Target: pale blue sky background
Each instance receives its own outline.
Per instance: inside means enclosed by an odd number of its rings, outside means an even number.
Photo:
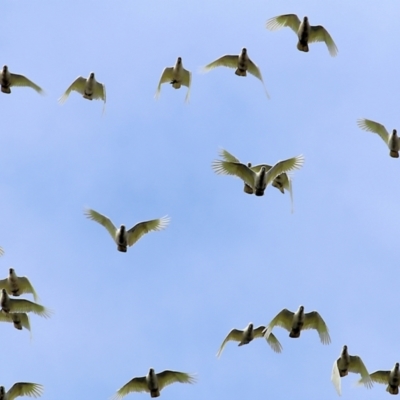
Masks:
[[[1,244],[6,252],[0,261],[3,278],[11,267],[30,278],[44,305],[56,311],[50,320],[31,315],[33,338],[7,324],[0,325],[3,344],[1,384],[8,388],[15,382],[28,381],[44,384],[43,400],[91,399],[107,400],[132,377],[145,375],[150,367],[198,373],[197,385],[171,385],[160,394],[164,400],[219,398],[332,399],[338,398],[330,379],[332,365],[344,344],[363,359],[369,371],[392,368],[400,360],[398,310],[399,160],[392,159],[379,136],[358,129],[356,119],[363,117],[381,122],[389,129],[400,128],[399,27],[399,1],[203,1],[65,1],[2,1],[2,22],[0,26],[1,65],[7,64],[11,72],[24,74],[48,92],[45,98],[28,88],[13,88],[11,95],[0,94],[2,141],[0,148]],[[245,162],[270,163],[304,153],[305,165],[293,175],[294,213],[290,213],[290,197],[269,186],[263,198],[244,194],[238,178],[215,175],[210,166],[221,146]],[[333,343],[323,347],[315,331],[306,331],[295,341],[281,327],[273,330],[283,345],[283,354],[275,354],[262,338],[240,348],[229,342],[219,360],[214,356],[227,333],[233,328],[266,324],[283,308],[296,309],[302,303],[307,311],[318,310],[328,325]],[[106,230],[83,216],[84,207],[92,208],[129,227],[142,220],[172,216],[168,229],[146,235],[125,254],[118,252]],[[265,30],[266,19],[285,13],[308,15],[311,25],[324,25],[340,49],[337,58],[331,58],[324,43],[312,44],[308,54],[296,50],[296,35],[288,28],[275,32]],[[260,68],[271,100],[267,100],[260,82],[252,76],[238,78],[231,69],[220,68],[203,75],[198,69],[224,54],[237,54],[246,46],[250,57]],[[90,102],[73,92],[62,107],[56,101],[78,75],[87,77],[92,70],[107,89],[106,115],[101,117],[102,102]],[[152,99],[163,68],[174,64],[178,55],[193,74],[190,105],[184,103],[186,88],[174,90],[165,83],[159,101]],[[343,399],[388,399],[384,386],[376,384],[372,390],[353,386],[359,377],[352,374],[342,380]],[[130,399],[147,399],[150,394],[129,394]]]

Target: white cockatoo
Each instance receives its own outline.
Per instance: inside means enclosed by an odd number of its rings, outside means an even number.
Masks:
[[[117,229],[109,218],[91,209],[85,210],[85,215],[89,218],[99,223],[105,227],[117,245],[117,249],[122,252],[127,252],[127,246],[131,246],[137,242],[143,235],[151,231],[159,231],[163,229],[168,225],[170,219],[167,215],[158,219],[140,222],[127,231],[125,225],[122,225]]]
[[[292,184],[291,177],[286,173],[282,173],[275,178],[272,183],[272,186],[276,188],[283,194],[285,193],[285,188],[289,192],[291,201],[291,210],[293,214],[293,199]],[[234,163],[241,163],[238,159],[226,150],[222,149],[220,152],[220,156],[227,162]],[[258,173],[263,165],[268,170],[272,168],[272,166],[265,164],[259,164],[254,166],[250,163],[246,163],[248,167],[255,172]],[[253,188],[244,182],[244,192],[248,194],[253,194],[254,192]]]
[[[13,299],[8,296],[6,289],[2,289],[1,294],[0,301],[1,311],[5,313],[23,313],[32,312],[36,314],[45,318],[49,318],[53,312],[52,310],[48,309],[41,305],[24,299]]]
[[[337,55],[338,50],[332,38],[325,28],[321,25],[315,26],[310,26],[308,19],[308,17],[304,16],[302,23],[296,14],[287,14],[271,18],[266,23],[266,28],[270,30],[277,30],[283,27],[290,27],[297,35],[299,40],[297,46],[298,50],[308,52],[309,50],[308,44],[314,42],[325,42],[328,48],[330,55],[334,57]]]
[[[244,47],[239,55],[225,55],[221,57],[207,65],[203,68],[203,72],[207,72],[212,69],[216,67],[223,66],[231,68],[236,68],[235,74],[239,76],[247,76],[247,72],[253,75],[261,81],[264,87],[267,97],[270,98],[265,86],[259,67],[248,57],[247,49]]]
[[[0,386],[0,400],[13,400],[17,397],[23,396],[27,396],[36,398],[41,396],[43,392],[43,386],[39,384],[33,383],[21,382],[15,383],[6,393],[4,386]]]
[[[234,175],[241,179],[254,191],[256,196],[263,196],[267,185],[272,184],[277,177],[282,174],[302,167],[304,160],[304,156],[300,155],[299,156],[277,162],[274,166],[262,165],[256,168],[238,162],[234,162],[219,160],[213,160],[212,167],[217,174]]]
[[[160,392],[164,387],[173,383],[188,383],[192,384],[196,382],[195,376],[187,373],[168,370],[156,374],[153,368],[150,369],[147,375],[143,377],[135,377],[119,389],[113,399],[116,400],[120,399],[132,392],[146,392],[150,393],[151,397],[160,397]]]
[[[302,330],[312,329],[316,329],[319,335],[322,344],[329,344],[331,341],[327,326],[318,312],[314,311],[308,313],[304,313],[304,307],[300,306],[298,310],[294,313],[285,308],[275,316],[264,330],[263,332],[267,338],[270,334],[275,326],[279,326],[289,331],[289,337],[294,338],[299,338]]]
[[[370,379],[374,382],[382,384],[387,385],[386,391],[393,395],[399,394],[400,374],[399,367],[399,363],[396,363],[392,370],[384,371],[383,370],[377,371],[369,375]],[[365,384],[365,380],[363,378],[359,380],[358,384]]]
[[[17,276],[14,269],[10,268],[8,277],[0,281],[0,289],[5,289],[9,295],[18,296],[24,293],[29,293],[33,294],[34,300],[37,302],[39,298],[36,292],[27,277],[21,277]]]
[[[189,102],[190,91],[191,81],[192,76],[191,72],[183,68],[182,60],[179,56],[174,67],[166,67],[163,71],[155,94],[155,98],[158,99],[160,95],[161,87],[162,84],[167,82],[171,84],[173,88],[178,89],[182,86],[181,85],[188,87],[187,93],[185,99],[186,102]]]
[[[12,86],[27,87],[31,87],[40,94],[44,94],[43,89],[24,76],[22,75],[11,73],[9,71],[7,65],[4,65],[0,73],[0,80],[1,90],[3,93],[10,94]]]
[[[397,134],[397,130],[395,128],[390,135],[385,127],[381,124],[367,119],[358,119],[357,123],[360,128],[366,131],[377,133],[387,145],[390,151],[389,153],[391,157],[395,158],[399,158],[400,143],[400,139]]]
[[[28,330],[29,331],[31,331],[30,326],[30,322],[29,317],[27,313],[6,313],[0,312],[0,322],[6,322],[13,323],[14,327],[19,330],[21,330],[24,328]]]
[[[77,77],[67,89],[63,95],[58,100],[60,104],[63,104],[67,99],[71,92],[71,91],[75,91],[81,94],[84,98],[89,100],[98,99],[104,101],[103,112],[104,112],[106,101],[106,90],[105,85],[101,83],[96,81],[94,72],[91,72],[88,78],[85,78],[81,76]]]
[[[347,346],[345,345],[343,349],[339,358],[334,361],[332,370],[331,379],[339,396],[341,396],[341,377],[347,376],[348,372],[357,373],[361,375],[363,384],[368,388],[372,388],[373,384],[368,372],[363,362],[359,356],[353,356],[349,355]]]
[[[222,343],[216,356],[219,357],[228,341],[234,341],[239,342],[238,347],[249,343],[256,338],[261,338],[265,335],[262,333],[266,326],[261,326],[254,328],[253,324],[250,322],[244,330],[232,329],[228,334]],[[266,337],[268,343],[275,352],[279,353],[282,351],[282,347],[280,343],[276,337],[271,333],[267,339]]]

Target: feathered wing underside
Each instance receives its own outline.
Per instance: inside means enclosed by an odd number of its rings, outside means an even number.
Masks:
[[[0,255],[1,257],[4,253],[4,250],[1,246],[0,248]]]
[[[238,177],[248,184],[249,186],[254,187],[255,178],[256,174],[249,168],[245,165],[241,163],[235,162],[231,162],[219,160],[214,160],[212,164],[213,170],[218,174],[233,175]]]
[[[131,380],[119,389],[115,395],[113,397],[114,400],[120,399],[132,392],[149,392],[149,389],[147,385],[146,377],[136,377]]]
[[[34,89],[36,91],[41,94],[45,94],[44,93],[43,89],[24,76],[22,75],[10,73],[10,84],[11,86],[30,87]]]
[[[220,347],[218,351],[216,356],[219,357],[220,357],[225,346],[228,341],[235,341],[240,342],[242,339],[243,331],[236,329],[232,329],[225,338]]]
[[[105,227],[113,239],[114,241],[115,239],[117,229],[109,218],[91,209],[88,209],[84,211],[84,213],[88,218],[97,222]]]
[[[249,59],[248,64],[248,69],[247,67],[248,72],[255,76],[257,78],[262,82],[265,92],[268,98],[270,98],[269,93],[268,93],[263,80],[260,69],[259,68],[254,62]]]
[[[293,14],[287,14],[271,18],[266,22],[266,28],[272,31],[275,30],[281,29],[283,27],[289,27],[297,34],[300,24],[300,20],[297,15]]]
[[[212,69],[218,67],[223,66],[231,68],[237,68],[239,55],[225,55],[207,65],[203,68],[203,72],[207,72]]]
[[[282,349],[282,346],[279,341],[273,333],[270,333],[268,337],[265,337],[267,342],[275,353],[281,353]],[[254,338],[260,338],[264,336],[263,331],[265,330],[265,326],[259,326],[253,330]]]
[[[341,396],[341,379],[338,367],[338,360],[335,360],[333,364],[331,376],[331,380],[339,396]]]
[[[40,299],[39,298],[35,290],[27,277],[18,277],[19,285],[19,289],[20,293],[29,293],[33,294],[34,299],[36,302]]]
[[[266,338],[271,334],[272,330],[275,326],[279,326],[289,331],[290,332],[292,328],[293,319],[294,313],[288,310],[288,309],[284,309],[278,313],[270,322],[267,327],[264,331]]]
[[[370,379],[374,382],[387,385],[389,381],[390,373],[392,371],[377,371],[371,374],[370,375]],[[364,384],[364,380],[362,379],[361,378],[358,382],[359,385]]]
[[[349,372],[355,373],[359,373],[361,376],[362,383],[368,388],[372,388],[373,384],[367,369],[364,364],[362,360],[359,356],[350,356],[350,363],[348,369]]]
[[[240,163],[240,161],[234,156],[226,150],[225,149],[221,149],[221,151],[219,153],[220,156],[226,161]]]
[[[29,317],[27,313],[20,313],[19,316],[19,318],[21,322],[22,327],[28,330],[29,331],[31,331],[30,324],[30,322]]]
[[[0,290],[5,289],[6,289],[7,292],[9,292],[9,283],[7,278],[3,279],[1,279],[0,282]]]
[[[338,50],[332,38],[328,32],[323,26],[319,25],[317,26],[311,26],[308,41],[309,43],[316,42],[325,42],[328,48],[329,53],[333,57],[337,55]]]
[[[331,341],[328,329],[326,324],[318,312],[314,311],[312,311],[312,312],[304,314],[304,323],[303,328],[304,330],[311,329],[316,329],[319,335],[320,339],[323,344],[329,344]]]
[[[151,231],[159,231],[165,228],[168,224],[170,220],[169,216],[164,216],[163,218],[157,219],[141,222],[137,224],[133,227],[127,231],[127,242],[128,246],[132,246],[135,243],[145,234]]]
[[[39,384],[34,383],[18,382],[20,383],[15,383],[9,390],[7,393],[7,400],[12,400],[20,396],[27,396],[36,398],[37,397],[41,396],[43,392],[43,386]]]
[[[186,70],[187,69],[183,69],[182,76],[182,85],[186,86],[188,88],[187,93],[185,98],[185,102],[189,103],[190,94],[191,82],[192,76],[191,72]]]
[[[84,77],[80,76],[75,79],[75,80],[67,89],[64,93],[58,100],[59,103],[62,104],[66,101],[71,91],[76,91],[81,94],[83,95],[85,90],[86,81],[87,81]]]
[[[165,67],[163,71],[161,77],[155,94],[155,98],[158,99],[160,95],[161,89],[161,85],[164,83],[171,82],[173,79],[173,67]]]
[[[377,122],[371,120],[365,119],[357,119],[357,124],[361,129],[378,134],[387,145],[388,145],[389,139],[389,134],[386,129],[383,125]]]
[[[157,374],[158,381],[159,385],[159,390],[163,389],[164,387],[173,383],[179,382],[180,383],[187,383],[192,384],[196,382],[196,380],[194,376],[190,374],[187,373],[168,370],[166,370],[162,372]]]
[[[301,155],[285,160],[277,162],[268,172],[267,175],[267,180],[266,178],[267,185],[271,184],[274,179],[279,175],[286,172],[295,170],[301,168],[304,162],[304,157]]]
[[[41,305],[30,301],[25,299],[10,299],[10,312],[14,312],[23,313],[32,312],[36,314],[45,318],[49,318],[53,313],[53,311],[49,309],[48,309]]]

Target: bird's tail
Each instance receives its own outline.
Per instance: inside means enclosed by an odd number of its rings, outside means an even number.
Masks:
[[[127,252],[127,247],[123,245],[118,245],[118,251],[123,252]]]
[[[173,88],[178,89],[181,87],[181,82],[179,82],[175,80],[174,80],[170,82],[172,84]]]
[[[300,337],[301,330],[297,328],[298,329],[292,329],[289,335],[289,337],[293,338],[297,338]]]
[[[235,72],[236,75],[241,76],[247,76],[247,74],[246,70],[241,69],[237,68]]]
[[[258,196],[263,196],[264,194],[264,190],[262,189],[256,189],[255,191],[255,195]]]
[[[160,393],[158,389],[154,389],[153,391],[152,389],[150,393],[152,398],[159,397],[160,395]]]
[[[12,93],[11,92],[10,87],[1,86],[1,92],[8,94]]]
[[[396,395],[399,393],[399,389],[398,386],[388,385],[387,389],[385,390],[391,394]]]
[[[309,50],[308,44],[303,44],[299,41],[297,45],[297,49],[304,52],[308,52]]]
[[[391,150],[390,152],[390,156],[394,158],[399,158],[399,153],[400,152]]]

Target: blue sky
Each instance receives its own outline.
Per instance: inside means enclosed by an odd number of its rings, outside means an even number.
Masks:
[[[196,385],[171,385],[161,393],[162,399],[247,398],[263,396],[275,399],[337,399],[330,377],[332,365],[344,344],[363,359],[369,371],[391,369],[400,358],[396,312],[398,303],[398,164],[378,136],[358,129],[356,119],[367,118],[383,123],[387,129],[400,128],[398,114],[400,95],[398,37],[398,4],[394,1],[301,1],[254,1],[247,3],[236,1],[88,1],[78,2],[2,1],[1,46],[2,61],[12,72],[24,74],[47,92],[44,98],[29,88],[12,88],[12,95],[0,94],[2,120],[0,238],[5,254],[0,260],[4,278],[10,267],[29,277],[44,305],[56,311],[50,320],[31,315],[33,337],[0,323],[4,362],[1,384],[8,388],[18,380],[44,384],[43,400],[79,398],[108,399],[132,377],[145,375],[150,367],[197,373]],[[270,163],[304,153],[304,167],[293,174],[294,214],[290,214],[290,197],[269,186],[263,197],[245,195],[239,178],[215,175],[210,166],[223,147],[245,162]],[[318,310],[329,327],[332,343],[323,347],[315,331],[306,331],[295,341],[281,327],[273,330],[283,346],[283,353],[275,355],[262,338],[240,348],[229,342],[219,360],[214,355],[231,328],[243,328],[250,322],[266,325],[283,307],[295,311],[301,303],[307,311]],[[324,43],[312,44],[308,54],[297,51],[295,34],[288,28],[272,33],[264,28],[267,19],[284,13],[307,15],[312,25],[324,25],[338,46],[338,57],[331,58]],[[126,253],[119,253],[106,230],[82,214],[86,206],[109,216],[116,225],[133,226],[136,222],[168,215],[172,220],[166,230],[148,234]],[[199,68],[225,54],[238,54],[243,46],[261,70],[271,101],[255,77],[238,78],[231,69],[219,68],[202,75]],[[102,102],[90,102],[73,92],[62,107],[56,101],[78,75],[87,76],[92,70],[107,89],[106,113],[102,118]],[[185,104],[186,87],[176,91],[164,84],[158,102],[153,97],[163,68],[174,64],[178,55],[192,75],[191,103]],[[352,374],[342,380],[342,399],[387,399],[384,385],[375,384],[372,390],[353,386],[359,377]],[[150,394],[130,394],[128,398],[147,399]]]

